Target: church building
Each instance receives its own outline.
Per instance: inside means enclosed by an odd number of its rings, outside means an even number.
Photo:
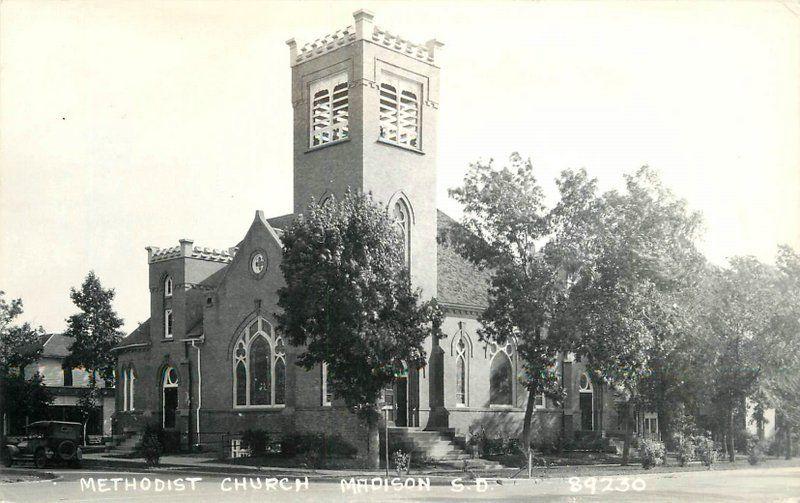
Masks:
[[[356,11],[352,25],[303,46],[289,39],[293,113],[293,213],[269,218],[259,210],[240,242],[228,248],[210,248],[182,238],[176,247],[147,247],[151,317],[118,345],[118,375],[114,432],[119,439],[136,435],[149,423],[179,433],[184,447],[218,448],[248,429],[263,429],[278,435],[304,431],[338,435],[360,449],[366,449],[367,429],[334,395],[327,382],[325,365],[308,372],[294,363],[302,348],[290,347],[276,327],[277,291],[284,281],[280,271],[282,231],[312,200],[323,201],[329,195],[342,195],[348,188],[371,193],[395,219],[404,236],[413,285],[422,289],[424,298],[436,297],[446,314],[442,337],[426,339],[427,365],[398,378],[382,399],[391,406],[390,425],[396,429],[439,431],[462,437],[483,426],[489,435],[519,435],[528,393],[519,381],[520,367],[513,341],[503,347],[479,341],[477,318],[487,304],[488,278],[436,236],[457,223],[436,208],[437,122],[440,100],[438,56],[443,44],[434,39],[418,45],[374,25],[371,12]],[[614,396],[588,376],[581,362],[565,354],[559,363],[560,376],[567,390],[566,404],[557,406],[543,396],[536,397],[532,439],[621,429]],[[658,419],[641,417],[640,428],[655,433]]]

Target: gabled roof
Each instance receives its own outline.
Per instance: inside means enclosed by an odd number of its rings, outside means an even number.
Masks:
[[[461,255],[447,243],[447,239],[437,239],[438,243],[437,252],[438,287],[437,299],[440,303],[482,308],[488,307],[488,291],[490,284],[490,276],[488,272],[480,269]],[[453,219],[441,211],[437,209],[437,238],[444,238],[451,227],[461,225]]]
[[[123,338],[115,348],[119,348],[135,344],[150,343],[150,319],[148,318],[145,322],[141,323],[132,333]]]
[[[51,334],[43,346],[42,357],[65,358],[70,354],[70,348],[74,342],[74,338],[60,334]]]
[[[41,349],[40,357],[59,358],[66,358],[70,353],[70,348],[74,341],[74,338],[59,334],[50,333],[52,334],[41,334],[36,342],[28,346],[22,350],[25,354],[29,351],[32,353]]]
[[[295,216],[292,212],[281,216],[274,217],[267,219],[270,225],[276,230],[280,229],[281,230],[287,229],[291,224]]]

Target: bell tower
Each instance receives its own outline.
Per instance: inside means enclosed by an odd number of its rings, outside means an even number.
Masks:
[[[302,213],[311,199],[322,200],[329,194],[340,196],[348,187],[356,191],[371,192],[376,199],[383,203],[407,236],[406,251],[413,284],[423,289],[423,298],[436,296],[436,179],[437,115],[439,103],[439,70],[435,57],[442,44],[434,39],[422,44],[416,44],[380,28],[373,23],[373,14],[363,9],[353,13],[354,21],[352,25],[299,47],[293,38],[288,41],[292,71],[292,101],[294,116],[294,214]]]

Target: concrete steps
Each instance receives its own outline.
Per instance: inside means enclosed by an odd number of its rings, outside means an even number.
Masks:
[[[389,447],[390,453],[399,449],[411,453],[412,459],[422,459],[441,464],[451,465],[460,468],[466,464],[469,468],[478,469],[493,469],[500,468],[500,465],[491,461],[480,459],[474,459],[465,449],[465,443],[463,437],[459,438],[455,436],[455,430],[451,428],[446,428],[435,430],[422,430],[417,428],[389,427]]]
[[[113,447],[111,448],[110,452],[116,455],[126,455],[136,453],[141,445],[142,437],[142,433],[132,433],[123,440]]]

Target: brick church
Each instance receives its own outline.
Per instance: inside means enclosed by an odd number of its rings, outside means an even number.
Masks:
[[[440,100],[438,52],[442,44],[434,40],[418,45],[373,25],[373,14],[358,10],[353,25],[300,47],[289,40],[294,118],[294,213],[268,218],[259,210],[239,244],[223,249],[205,247],[183,238],[176,247],[148,248],[151,317],[117,346],[118,362],[115,432],[118,438],[134,435],[150,423],[179,432],[184,446],[199,445],[210,449],[247,429],[258,428],[276,433],[317,432],[340,435],[363,450],[367,441],[367,429],[334,396],[327,383],[325,366],[307,371],[294,364],[300,349],[288,345],[276,329],[277,291],[283,280],[279,267],[282,231],[312,198],[322,202],[330,194],[341,195],[348,187],[371,193],[384,204],[404,233],[412,283],[423,290],[423,298],[435,297],[445,311],[444,338],[426,340],[427,365],[398,378],[383,398],[393,408],[388,420],[395,428],[448,431],[460,437],[482,425],[490,435],[520,433],[528,393],[518,380],[520,366],[513,342],[503,347],[479,341],[477,317],[487,304],[488,278],[436,237],[455,222],[436,208],[437,118]],[[544,396],[536,397],[532,439],[620,428],[614,397],[587,376],[580,361],[565,355],[558,364],[567,392],[566,404],[557,406]],[[657,418],[642,416],[637,423],[641,432],[657,433]]]

